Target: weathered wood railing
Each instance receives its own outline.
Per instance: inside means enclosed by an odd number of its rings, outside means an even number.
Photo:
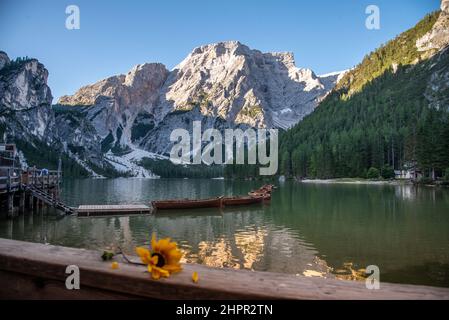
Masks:
[[[14,191],[20,188],[21,179],[20,174],[20,170],[15,169],[11,168],[7,168],[3,167],[4,168],[0,168],[0,193]]]
[[[0,168],[0,193],[8,192],[12,192],[17,190],[23,185],[34,186],[40,188],[47,188],[51,187],[56,186],[60,183],[61,177],[60,172],[53,170],[43,170],[32,168],[27,170],[15,169],[7,167],[2,167],[4,168]]]
[[[31,185],[43,188],[51,186],[54,186],[58,184],[61,177],[59,172],[55,170],[47,170],[44,172],[43,170],[37,169],[32,168],[25,171],[22,174],[21,180],[23,184]]]
[[[156,281],[152,280],[145,267],[127,264],[118,257],[119,269],[113,270],[110,262],[103,262],[100,257],[101,252],[1,239],[0,240],[0,298],[15,299],[125,299],[133,298],[168,299],[449,299],[449,288],[441,288],[381,283],[380,290],[368,290],[363,282],[355,282],[330,279],[324,279],[264,272],[255,272],[243,270],[209,268],[205,266],[192,264],[184,265],[183,271],[169,278]],[[68,265],[77,265],[80,271],[80,290],[67,290],[65,284],[68,276],[65,272]],[[199,272],[199,283],[193,283],[191,278],[193,271]]]

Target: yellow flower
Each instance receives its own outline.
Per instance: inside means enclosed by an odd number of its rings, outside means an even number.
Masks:
[[[198,274],[195,270],[195,272],[193,272],[192,277],[193,282],[196,283],[198,282],[199,278]]]
[[[118,262],[112,262],[111,266],[112,270],[113,268],[114,270],[119,268],[119,266]]]
[[[160,239],[158,242],[154,233],[151,242],[151,250],[143,247],[137,247],[136,252],[140,257],[142,262],[147,265],[148,272],[151,273],[153,279],[157,280],[161,277],[169,277],[173,273],[181,271],[182,269],[180,262],[182,255],[181,251],[177,247],[177,243],[170,240],[170,238]]]

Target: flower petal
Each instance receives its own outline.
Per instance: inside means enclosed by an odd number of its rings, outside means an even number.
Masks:
[[[160,275],[159,271],[155,268],[153,268],[153,270],[151,274],[152,274],[152,278],[155,280],[156,280],[160,279]]]
[[[157,265],[158,263],[159,257],[156,255],[152,256],[150,259],[150,263],[153,265]]]
[[[165,270],[166,270],[171,273],[176,273],[182,271],[182,267],[179,265],[165,265],[161,268]]]
[[[136,252],[141,259],[141,260],[144,264],[148,264],[149,262],[149,258],[151,257],[150,252],[148,249],[141,247],[136,247]]]
[[[178,263],[182,257],[182,252],[178,249],[171,249],[167,254],[167,259],[166,259],[167,264],[171,264]]]
[[[158,267],[154,267],[154,269],[156,269],[159,274],[164,277],[169,277],[170,273],[168,271]]]

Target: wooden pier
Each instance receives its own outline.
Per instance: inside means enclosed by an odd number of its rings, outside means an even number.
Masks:
[[[1,212],[6,212],[8,217],[12,217],[18,213],[24,213],[25,210],[30,211],[43,206],[50,206],[60,210],[67,214],[72,214],[74,210],[61,202],[59,198],[60,190],[60,185],[62,178],[62,174],[61,170],[38,169],[35,167],[24,169],[20,168],[15,165],[16,149],[14,144],[0,144],[0,200]]]
[[[104,216],[125,214],[129,215],[134,214],[149,214],[152,212],[152,208],[148,206],[144,205],[80,205],[76,211],[79,217]]]
[[[442,288],[414,285],[393,284],[381,282],[379,290],[367,290],[364,281],[350,281],[309,277],[267,272],[257,272],[246,270],[235,270],[230,268],[218,269],[196,264],[183,264],[183,270],[167,279],[152,280],[145,267],[128,264],[119,256],[113,259],[119,263],[119,268],[114,271],[111,267],[111,261],[102,261],[100,251],[96,251],[2,239],[0,245],[0,299],[190,299],[206,300],[217,299],[232,299],[236,300],[255,299],[293,299],[297,300],[320,299],[340,299],[363,300],[374,299],[391,300],[406,299],[415,300],[430,299],[449,300],[449,288]],[[66,285],[67,274],[65,269],[70,265],[76,265],[80,271],[80,290],[67,290]],[[195,270],[199,275],[199,283],[193,283],[192,274]],[[138,257],[131,257],[133,261],[138,261]]]

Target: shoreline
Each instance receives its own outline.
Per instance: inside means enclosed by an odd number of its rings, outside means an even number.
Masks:
[[[337,179],[312,179],[296,180],[301,183],[316,184],[349,184],[370,185],[394,185],[392,186],[401,185],[414,185],[412,181],[408,180],[370,180],[350,178],[341,178]]]

